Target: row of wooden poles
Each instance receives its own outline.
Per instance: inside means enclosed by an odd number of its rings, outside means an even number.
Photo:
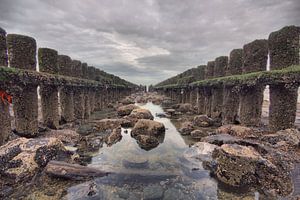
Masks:
[[[268,40],[262,39],[254,41],[245,45],[240,49],[235,49],[231,51],[229,56],[224,56],[218,57],[213,61],[209,61],[206,65],[202,65],[197,68],[202,71],[203,79],[208,79],[226,76],[245,74],[253,72],[265,71],[269,55],[269,62],[270,70],[282,69],[294,65],[299,65],[299,53],[300,27],[292,26],[288,26],[270,34]],[[159,89],[174,100],[179,102],[190,103],[198,106],[198,112],[221,120],[223,124],[230,124],[235,123],[238,117],[241,125],[252,126],[257,126],[261,125],[261,120],[262,108],[265,85],[258,83],[246,85],[240,87],[225,84],[219,87],[185,87],[174,89],[170,88],[165,90]],[[294,127],[297,105],[298,89],[299,85],[295,84],[270,84],[269,128],[272,130],[280,130]]]
[[[38,97],[37,88],[40,87],[41,106],[42,116],[42,120],[45,125],[51,128],[57,128],[60,122],[72,122],[76,119],[88,119],[92,111],[104,109],[110,102],[114,102],[132,92],[132,88],[110,87],[106,85],[95,87],[88,85],[72,86],[52,84],[22,84],[14,83],[12,79],[13,93],[13,108],[15,127],[17,133],[24,136],[33,137],[37,135],[39,130],[38,119]],[[0,28],[0,66],[8,67],[8,63],[11,68],[23,69],[37,71],[36,61],[37,47],[35,39],[27,36],[12,34],[6,35],[6,32]],[[92,80],[97,79],[96,75],[102,72],[94,67],[89,67],[86,63],[82,63],[78,60],[72,60],[69,56],[63,55],[58,55],[58,51],[48,48],[38,48],[38,57],[39,71],[47,73]],[[0,100],[0,145],[6,140],[11,131],[11,120],[9,109],[10,105]],[[7,88],[7,86],[2,86],[2,88]],[[66,81],[69,79],[66,76]]]

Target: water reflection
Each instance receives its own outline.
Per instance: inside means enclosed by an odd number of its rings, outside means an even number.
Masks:
[[[164,137],[156,148],[146,150],[140,147],[136,140],[130,136],[130,129],[126,130],[122,128],[122,140],[111,146],[103,146],[99,151],[92,159],[90,166],[114,173],[106,177],[98,178],[69,188],[66,199],[173,199],[224,199],[223,196],[228,197],[229,193],[232,199],[234,197],[239,198],[244,196],[248,199],[255,199],[255,194],[246,192],[242,194],[234,194],[224,191],[229,191],[232,189],[219,189],[218,183],[215,179],[211,178],[209,172],[203,169],[201,161],[184,155],[191,154],[189,147],[169,119],[156,117],[156,113],[163,113],[163,109],[159,106],[149,103],[138,106],[150,110],[155,120],[164,124],[166,129]]]

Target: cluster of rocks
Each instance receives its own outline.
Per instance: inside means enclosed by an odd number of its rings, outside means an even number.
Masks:
[[[233,187],[243,187],[245,186],[255,188],[261,192],[275,198],[277,196],[285,196],[289,194],[293,191],[293,184],[290,173],[293,167],[293,162],[300,158],[295,152],[299,147],[300,132],[295,129],[290,129],[279,131],[275,133],[271,133],[254,128],[245,127],[236,125],[225,125],[220,127],[211,135],[201,138],[201,142],[196,143],[192,148],[198,149],[194,152],[198,159],[202,160],[205,168],[211,171],[212,175],[222,182]]]

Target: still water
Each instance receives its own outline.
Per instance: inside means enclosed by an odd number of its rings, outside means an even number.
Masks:
[[[89,166],[114,173],[106,177],[99,178],[70,187],[65,199],[164,199],[169,200],[182,199],[186,200],[191,199],[258,199],[257,193],[251,192],[240,192],[234,193],[233,189],[224,188],[213,178],[209,176],[209,171],[203,169],[201,160],[197,159],[193,159],[188,156],[193,154],[193,149],[188,146],[185,141],[168,118],[163,118],[155,117],[155,113],[163,113],[163,107],[149,103],[137,106],[150,110],[155,120],[164,124],[167,131],[157,147],[148,151],[140,148],[135,139],[130,136],[130,129],[122,129],[122,133],[123,137],[121,141],[109,147],[105,146],[98,151],[94,156]]]

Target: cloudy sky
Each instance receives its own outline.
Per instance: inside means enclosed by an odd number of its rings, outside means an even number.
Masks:
[[[239,48],[255,39],[266,38],[270,32],[277,30],[286,25],[300,25],[300,0],[294,0],[0,0],[0,27],[4,28],[8,33],[16,33],[29,35],[36,39],[39,47],[49,47],[58,50],[60,54],[65,54],[111,73],[115,74],[132,82],[142,84],[154,84],[183,71],[201,64],[205,64],[217,56],[226,55],[234,48]]]

